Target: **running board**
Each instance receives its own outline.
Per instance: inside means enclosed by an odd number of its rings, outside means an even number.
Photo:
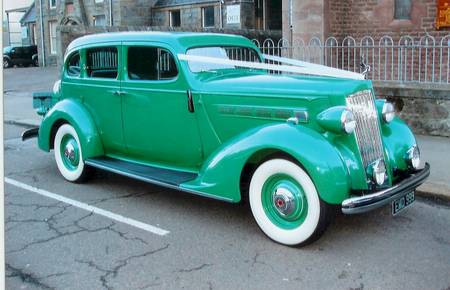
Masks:
[[[166,169],[157,167],[138,164],[136,163],[103,156],[104,157],[99,157],[87,159],[84,163],[90,166],[126,176],[146,182],[159,185],[173,187],[179,187],[180,184],[197,178],[197,174],[188,172]]]

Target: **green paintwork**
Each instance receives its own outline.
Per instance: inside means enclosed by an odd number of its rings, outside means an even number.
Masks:
[[[262,204],[267,216],[273,223],[282,228],[287,229],[293,229],[299,227],[304,222],[308,209],[308,205],[306,197],[300,185],[294,179],[289,176],[278,174],[270,177],[263,186],[261,197]],[[284,188],[290,191],[294,195],[296,207],[295,211],[287,215],[283,215],[277,210],[273,200],[273,194],[277,188]]]
[[[68,48],[65,60],[74,53],[79,52],[81,72],[79,77],[68,76],[65,69],[62,70],[60,87],[54,94],[52,103],[57,103],[46,113],[39,132],[39,147],[47,151],[51,149],[51,134],[56,123],[67,122],[74,126],[80,139],[84,159],[103,155],[153,166],[197,173],[197,178],[181,184],[182,189],[235,202],[241,201],[241,177],[247,164],[257,164],[271,154],[283,152],[298,162],[308,173],[314,182],[321,198],[331,204],[340,204],[352,191],[367,190],[368,186],[354,134],[347,135],[339,131],[336,117],[345,104],[345,97],[361,90],[372,89],[371,81],[367,81],[296,75],[273,75],[261,70],[235,69],[218,73],[206,72],[192,73],[186,63],[177,59],[177,54],[186,52],[189,48],[201,46],[238,46],[258,49],[251,41],[241,36],[195,33],[161,33],[138,32],[102,34],[83,37],[72,42]],[[128,79],[127,66],[128,46],[155,46],[169,51],[174,57],[179,72],[177,78],[161,81],[136,81]],[[390,184],[398,178],[395,172],[408,170],[403,158],[409,147],[416,143],[408,126],[397,118],[391,124],[380,124],[385,151]],[[116,79],[88,78],[86,72],[86,50],[93,47],[112,46],[117,47],[119,72]],[[187,91],[191,91],[195,112],[188,112]],[[298,117],[299,125],[287,124],[286,120],[291,117]],[[125,94],[114,94],[117,90]]]

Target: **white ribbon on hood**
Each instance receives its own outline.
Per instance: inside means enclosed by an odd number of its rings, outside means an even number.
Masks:
[[[179,60],[193,62],[197,62],[228,65],[240,67],[259,69],[276,71],[309,75],[322,76],[360,80],[364,80],[364,75],[349,71],[311,63],[292,59],[268,55],[264,54],[263,57],[268,60],[276,61],[282,63],[289,64],[287,65],[282,65],[253,62],[226,59],[213,57],[199,56],[183,54],[178,54]]]

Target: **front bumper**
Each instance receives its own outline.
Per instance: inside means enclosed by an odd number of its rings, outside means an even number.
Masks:
[[[342,212],[345,214],[357,214],[366,212],[383,206],[412,191],[423,183],[430,173],[430,166],[427,162],[424,168],[415,172],[407,178],[387,189],[373,193],[365,195],[348,198],[342,202]]]

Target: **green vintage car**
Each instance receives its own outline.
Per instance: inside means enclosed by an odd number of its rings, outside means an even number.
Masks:
[[[257,224],[269,238],[284,245],[304,245],[317,239],[325,230],[337,206],[346,214],[361,213],[392,203],[394,214],[414,201],[414,190],[429,176],[429,164],[419,169],[420,155],[414,135],[405,123],[397,117],[392,103],[375,99],[372,84],[361,75],[287,59],[263,55],[251,41],[241,36],[217,34],[136,32],[100,34],[82,37],[72,42],[66,52],[60,80],[55,85],[52,94],[35,94],[34,107],[44,118],[37,133],[39,147],[46,152],[53,148],[58,169],[64,178],[72,182],[84,181],[92,168],[98,168],[147,182],[233,203],[247,199]],[[34,132],[27,132],[23,138],[31,137]]]

